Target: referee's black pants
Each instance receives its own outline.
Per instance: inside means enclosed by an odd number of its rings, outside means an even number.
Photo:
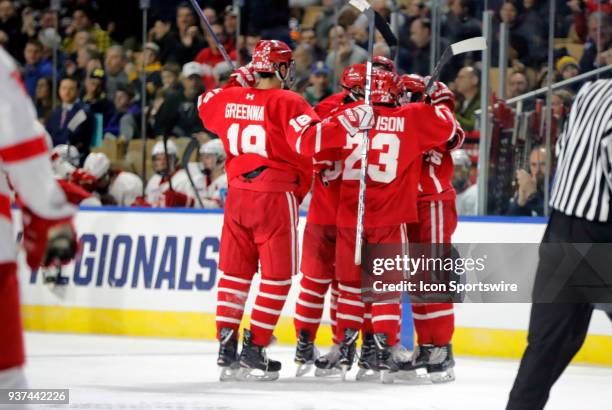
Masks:
[[[551,388],[581,347],[585,339],[593,310],[593,302],[612,302],[612,292],[610,274],[612,263],[612,253],[604,254],[610,247],[595,248],[592,252],[572,253],[573,247],[561,243],[612,243],[612,223],[595,223],[572,217],[553,211],[540,248],[540,258],[533,291],[534,302],[542,302],[532,304],[528,334],[528,344],[521,361],[518,373],[511,391],[507,410],[531,410],[544,408]]]

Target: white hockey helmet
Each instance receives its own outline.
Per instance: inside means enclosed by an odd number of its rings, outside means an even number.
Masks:
[[[83,170],[87,172],[96,177],[98,180],[104,177],[109,172],[110,168],[110,161],[108,157],[103,153],[90,153],[85,160],[83,167]]]
[[[51,153],[51,157],[52,161],[61,160],[67,162],[73,166],[78,168],[80,157],[79,153],[76,147],[72,145],[60,144],[52,148]]]
[[[158,155],[162,155],[166,153],[166,149],[164,147],[164,141],[158,141],[154,146],[152,152],[152,157],[154,157]],[[178,156],[178,150],[176,145],[173,141],[169,140],[167,140],[166,145],[168,155],[170,156],[175,155],[173,156]]]
[[[129,172],[120,172],[117,176],[109,188],[109,193],[115,200],[118,206],[132,206],[136,199],[143,193],[143,181],[136,175]]]
[[[209,141],[201,145],[199,151],[200,155],[207,154],[215,155],[221,160],[226,160],[226,153],[222,141],[217,138]]]
[[[466,151],[462,149],[458,149],[456,150],[451,151],[451,155],[453,162],[454,166],[460,166],[470,168],[472,163],[470,158]]]

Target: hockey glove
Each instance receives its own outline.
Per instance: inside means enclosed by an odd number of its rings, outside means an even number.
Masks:
[[[374,124],[374,112],[372,106],[363,104],[351,108],[347,108],[338,116],[338,120],[343,127],[345,128],[349,135],[353,136],[354,135],[361,131],[373,128]]]
[[[444,83],[440,82],[435,82],[434,86],[429,99],[432,105],[444,104],[448,106],[451,111],[454,111],[455,102],[455,98],[454,94]],[[426,82],[428,79],[426,77]]]
[[[72,217],[52,220],[40,217],[33,213],[26,207],[22,207],[23,233],[23,244],[26,251],[26,258],[29,267],[34,270],[40,267],[58,266],[69,263],[75,257],[78,248],[76,234],[72,224]]]
[[[254,87],[257,83],[257,76],[255,72],[251,68],[250,64],[240,67],[236,69],[232,72],[228,81],[224,88],[237,87]]]
[[[80,186],[86,190],[92,193],[95,189],[97,184],[97,178],[93,175],[79,168],[71,174],[70,178],[72,182]]]

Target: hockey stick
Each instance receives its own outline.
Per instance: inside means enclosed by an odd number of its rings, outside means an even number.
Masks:
[[[236,68],[234,63],[229,56],[220,40],[214,32],[210,23],[206,16],[204,14],[201,8],[198,4],[196,0],[190,0],[191,4],[198,15],[205,25],[207,30],[215,42],[218,49],[222,55],[225,61],[230,65],[232,69]]]
[[[198,148],[199,144],[198,140],[196,138],[192,138],[186,148],[183,154],[182,163],[184,169],[186,173],[190,184],[194,192],[197,201],[201,208],[204,208],[203,202],[193,180],[188,164],[189,164],[189,159],[196,148]]]
[[[358,207],[355,246],[355,256],[354,261],[355,265],[361,265],[363,239],[366,186],[366,176],[369,145],[369,133],[366,129],[363,133],[361,159]],[[368,106],[371,102],[371,91],[372,69],[373,50],[375,31],[375,16],[373,10],[367,1],[363,0],[350,0],[350,4],[368,17],[369,28],[368,39],[368,56],[366,68],[366,83],[364,92],[365,96],[364,101]]]
[[[442,69],[451,59],[453,57],[457,55],[473,51],[479,51],[486,50],[487,44],[485,37],[475,37],[454,43],[447,47],[440,58],[433,71],[425,88],[425,94],[430,95],[433,90],[435,82],[439,79]]]

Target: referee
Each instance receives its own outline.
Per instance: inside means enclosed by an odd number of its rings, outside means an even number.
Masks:
[[[535,280],[528,336],[528,344],[521,361],[517,376],[510,394],[507,409],[543,409],[551,388],[583,344],[589,325],[594,303],[612,302],[612,80],[598,80],[584,85],[576,97],[564,130],[557,143],[558,164],[550,202],[552,210],[539,252],[540,258]]]

